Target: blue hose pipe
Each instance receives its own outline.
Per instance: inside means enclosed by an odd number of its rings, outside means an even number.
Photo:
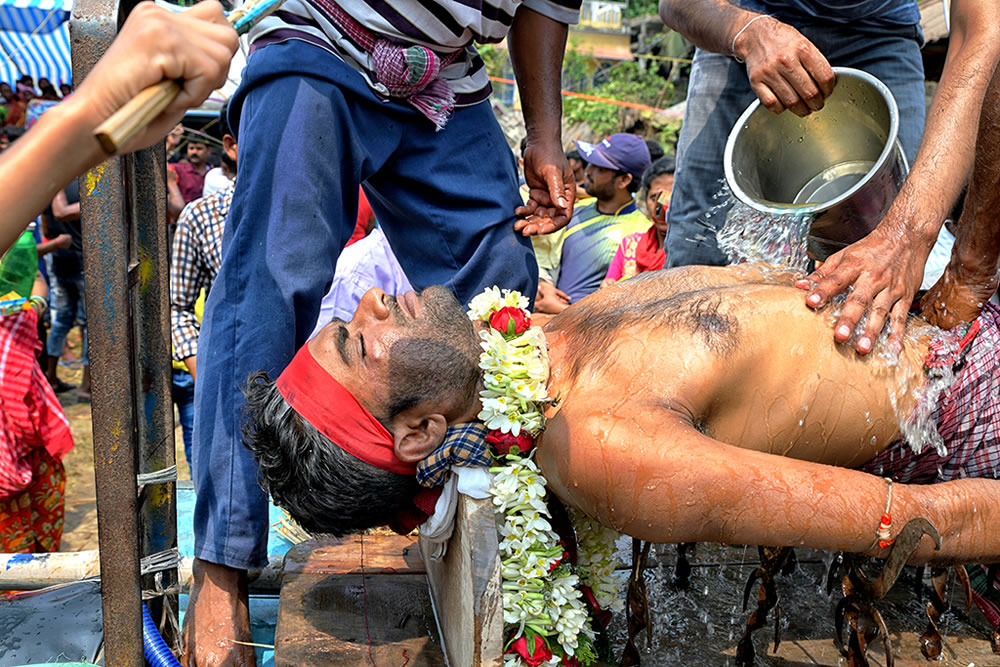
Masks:
[[[181,667],[179,662],[163,640],[150,614],[145,602],[143,602],[143,632],[144,654],[147,661],[151,667]]]

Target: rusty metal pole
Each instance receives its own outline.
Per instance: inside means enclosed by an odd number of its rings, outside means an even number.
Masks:
[[[81,209],[83,224],[84,264],[93,391],[92,404],[106,664],[127,667],[144,665],[141,624],[141,591],[168,588],[177,581],[175,569],[140,580],[140,557],[176,547],[176,501],[173,483],[147,486],[138,498],[136,474],[161,470],[174,464],[173,417],[170,389],[169,321],[164,153],[162,145],[122,158],[111,158],[81,178]],[[75,81],[82,80],[113,40],[131,5],[112,0],[76,0],[70,24]],[[163,598],[153,598],[154,619]],[[169,596],[176,611],[175,592]]]
[[[168,231],[165,171],[166,159],[163,143],[135,153],[125,158],[126,216],[131,219],[133,256],[129,268],[132,314],[134,395],[138,442],[139,473],[155,472],[175,465],[173,406],[171,394],[171,355],[169,322]],[[176,495],[174,482],[145,486],[141,495],[140,516],[141,554],[145,556],[177,547]],[[177,570],[173,569],[159,574],[148,574],[143,579],[143,590],[168,589],[177,583]],[[152,617],[157,621],[169,646],[175,643],[174,629],[171,623],[161,623],[163,596],[148,600]],[[168,613],[176,614],[178,609],[176,592],[167,595]]]
[[[82,176],[80,183],[87,316],[93,390],[92,401],[96,495],[97,501],[106,664],[118,667],[140,667],[144,664],[141,628],[141,598],[136,446],[129,353],[131,337],[128,296],[128,262],[129,240],[124,212],[121,159],[111,158]],[[75,0],[70,26],[74,79],[81,82],[113,40],[118,30],[118,0]]]

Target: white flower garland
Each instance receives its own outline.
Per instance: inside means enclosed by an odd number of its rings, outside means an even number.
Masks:
[[[578,562],[576,567],[564,561],[564,551],[558,534],[552,529],[546,498],[546,480],[535,463],[530,441],[544,429],[544,407],[551,402],[546,391],[549,368],[545,336],[539,327],[531,326],[527,299],[518,292],[491,287],[469,304],[469,319],[490,323],[491,328],[480,333],[483,351],[480,361],[485,387],[481,394],[483,408],[479,415],[489,430],[529,441],[528,447],[499,456],[503,464],[489,469],[495,476],[490,490],[494,506],[503,519],[498,528],[503,586],[504,621],[508,631],[507,648],[523,640],[532,665],[591,664],[596,657],[594,647],[595,634],[581,586],[589,586],[602,610],[622,611],[623,606],[613,574],[615,568],[614,547],[617,534],[578,512],[570,513],[578,541]],[[504,654],[504,667],[521,667],[528,664],[517,651]],[[553,638],[560,647],[551,652]],[[543,640],[544,649],[536,644]]]

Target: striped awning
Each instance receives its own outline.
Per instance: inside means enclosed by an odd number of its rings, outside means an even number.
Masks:
[[[47,78],[55,85],[72,82],[72,73],[68,21],[72,5],[72,0],[0,0],[0,81],[12,84],[24,74],[28,74],[36,81],[40,78]]]
[[[27,33],[47,33],[55,30],[69,19],[70,12],[72,8],[72,0],[0,0],[0,30]]]

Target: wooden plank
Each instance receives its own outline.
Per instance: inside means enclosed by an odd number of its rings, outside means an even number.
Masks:
[[[451,665],[466,667],[492,667],[502,665],[503,621],[500,566],[494,510],[490,499],[479,501],[460,494],[456,514],[456,525],[445,557],[439,561],[429,558],[433,545],[423,540],[420,544],[445,650]]]
[[[367,534],[350,536],[343,538],[317,538],[295,546],[285,555],[284,568],[285,575],[310,574],[344,574],[365,572],[391,574],[424,574],[425,570],[416,539],[408,536]]]
[[[425,575],[416,574],[387,575],[383,574],[340,574],[336,575],[296,574],[287,578],[281,593],[275,640],[275,666],[280,667],[315,667],[321,665],[406,665],[410,667],[438,667],[446,663],[438,638]]]

